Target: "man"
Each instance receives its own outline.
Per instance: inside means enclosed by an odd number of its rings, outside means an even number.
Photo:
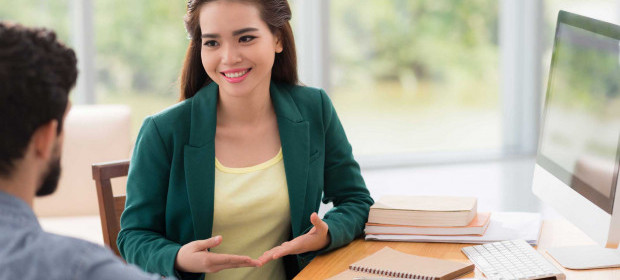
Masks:
[[[76,58],[74,52],[57,40],[54,32],[43,29],[33,29],[0,21],[0,280],[9,279],[161,279],[157,276],[146,274],[134,266],[128,266],[112,254],[110,250],[82,240],[47,233],[42,230],[32,210],[33,198],[55,192],[60,173],[60,158],[63,135],[62,125],[70,106],[67,95],[77,79]]]

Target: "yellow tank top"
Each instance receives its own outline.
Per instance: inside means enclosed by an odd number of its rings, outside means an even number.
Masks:
[[[241,168],[233,168],[225,167],[216,159],[214,202],[214,212],[212,236],[221,235],[223,239],[221,244],[209,251],[216,253],[243,255],[256,259],[266,251],[288,240],[290,229],[290,211],[289,198],[281,148],[277,155],[266,162],[251,167]],[[282,258],[271,262],[259,268],[236,268],[223,270],[212,274],[206,274],[206,279],[210,280],[217,279],[285,279],[285,272]]]

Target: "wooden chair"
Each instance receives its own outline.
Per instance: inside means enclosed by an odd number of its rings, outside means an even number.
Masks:
[[[116,255],[120,256],[116,243],[117,237],[120,230],[120,218],[125,206],[126,195],[113,196],[111,180],[113,178],[128,176],[129,160],[118,161],[92,164],[92,174],[96,184],[100,217],[101,221],[104,243],[112,249]]]

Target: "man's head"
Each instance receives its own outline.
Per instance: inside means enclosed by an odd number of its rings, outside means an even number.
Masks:
[[[60,173],[60,156],[62,140],[62,124],[68,110],[68,95],[77,78],[76,57],[74,51],[58,41],[55,32],[40,28],[29,28],[19,25],[0,21],[0,178],[9,179],[25,166],[37,170],[37,195],[46,195],[54,192]]]

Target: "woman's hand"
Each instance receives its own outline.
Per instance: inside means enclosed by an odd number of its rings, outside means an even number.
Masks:
[[[299,254],[311,251],[316,251],[322,249],[330,244],[331,239],[328,233],[328,224],[321,220],[315,212],[310,217],[311,222],[314,226],[309,232],[290,241],[282,243],[281,245],[273,248],[265,252],[262,256],[258,258],[261,266],[268,262],[290,254]]]
[[[175,268],[181,271],[199,273],[214,273],[224,269],[243,267],[256,267],[261,265],[259,261],[251,259],[249,256],[244,256],[212,253],[206,250],[215,247],[222,243],[222,236],[216,236],[211,238],[203,240],[199,240],[188,243],[181,247],[175,259]]]

